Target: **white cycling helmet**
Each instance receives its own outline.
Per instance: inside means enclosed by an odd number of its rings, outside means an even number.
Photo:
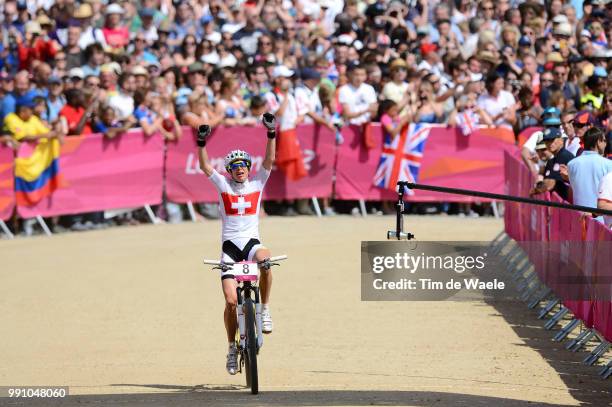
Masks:
[[[227,172],[230,172],[230,164],[236,161],[241,160],[247,162],[247,167],[250,171],[252,161],[250,156],[247,152],[240,150],[233,150],[226,155],[224,162],[225,168]]]

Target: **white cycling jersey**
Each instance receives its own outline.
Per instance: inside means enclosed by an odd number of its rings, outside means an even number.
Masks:
[[[213,183],[219,193],[219,197],[220,211],[222,219],[222,242],[229,240],[244,239],[259,239],[259,213],[263,189],[270,175],[270,171],[262,167],[254,176],[242,183],[238,183],[220,174],[214,170],[209,178]]]

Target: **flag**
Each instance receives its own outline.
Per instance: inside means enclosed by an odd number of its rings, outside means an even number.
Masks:
[[[407,125],[401,130],[399,135],[393,138],[386,136],[377,170],[373,182],[376,187],[381,188],[395,190],[398,181],[416,182],[422,159],[424,147],[430,131],[431,126],[419,123],[412,123]],[[407,194],[414,194],[408,189]]]
[[[461,131],[464,136],[468,136],[474,132],[477,128],[478,124],[478,118],[477,114],[470,110],[465,110],[465,111],[457,114],[457,121],[459,128],[460,126]]]
[[[61,182],[59,171],[60,142],[56,139],[43,140],[38,142],[34,148],[27,143],[22,144],[18,156],[15,160],[15,190],[17,205],[30,206],[34,205],[44,198],[50,195],[60,186]]]

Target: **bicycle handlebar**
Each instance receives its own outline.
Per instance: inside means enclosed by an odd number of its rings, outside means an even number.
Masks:
[[[235,263],[231,262],[224,262],[217,260],[212,260],[204,259],[203,262],[204,264],[209,265],[219,266],[224,265],[232,265]],[[279,256],[275,256],[268,259],[266,261],[273,262],[287,259],[289,257],[286,255],[281,255]],[[260,263],[262,262],[257,262]]]

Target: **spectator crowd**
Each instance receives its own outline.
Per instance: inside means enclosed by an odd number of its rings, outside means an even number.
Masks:
[[[612,86],[608,74],[612,68],[612,2],[608,0],[547,0],[543,1],[491,0],[149,0],[129,1],[97,0],[6,0],[0,4],[0,119],[3,125],[0,142],[15,148],[23,141],[103,132],[110,139],[133,127],[140,127],[147,136],[157,132],[170,141],[181,137],[180,126],[254,126],[263,112],[270,111],[279,117],[280,131],[290,131],[302,123],[317,123],[334,131],[343,124],[365,125],[372,121],[381,121],[387,134],[396,135],[399,127],[408,122],[445,123],[465,129],[467,125],[509,126],[518,135],[523,129],[544,124],[547,130],[533,136],[523,149],[523,160],[542,181],[534,187],[534,193],[554,189],[567,199],[567,185],[585,181],[584,172],[571,164],[574,155],[608,157],[612,148]],[[600,185],[571,189],[594,195]],[[580,202],[597,207],[597,199]],[[600,160],[596,166],[601,173],[605,165]]]

